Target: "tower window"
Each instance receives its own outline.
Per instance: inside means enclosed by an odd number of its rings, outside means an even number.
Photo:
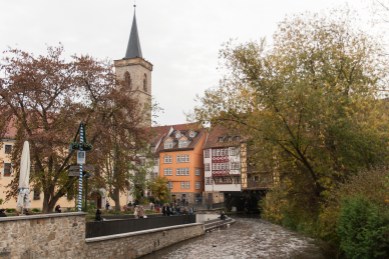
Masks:
[[[11,163],[4,163],[4,176],[11,176],[11,169],[12,171]]]
[[[12,145],[5,145],[5,154],[11,154],[12,150]]]
[[[143,89],[146,93],[147,91],[147,76],[148,75],[144,74],[143,85]]]
[[[124,86],[130,89],[132,88],[132,81],[130,73],[127,70],[124,75]]]

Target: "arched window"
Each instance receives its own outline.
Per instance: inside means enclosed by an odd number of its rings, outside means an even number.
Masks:
[[[130,90],[132,87],[132,82],[130,73],[127,70],[124,75],[124,84],[126,88],[127,86]]]
[[[147,91],[147,76],[148,75],[144,74],[143,85],[143,89],[146,93]]]

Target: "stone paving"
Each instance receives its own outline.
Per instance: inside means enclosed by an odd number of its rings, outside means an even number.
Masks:
[[[161,259],[232,259],[257,258],[267,258],[276,259],[280,258],[307,259],[324,259],[325,257],[322,252],[313,239],[302,236],[278,226],[259,219],[249,218],[237,218],[236,223],[225,229],[217,230],[200,237],[183,242],[146,256],[141,258],[148,259],[152,259],[156,258]]]

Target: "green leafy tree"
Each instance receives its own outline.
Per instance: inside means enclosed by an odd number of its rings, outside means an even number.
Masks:
[[[142,202],[144,199],[144,195],[147,190],[147,187],[148,177],[151,173],[150,170],[151,170],[149,166],[147,166],[145,162],[146,160],[142,158],[141,160],[137,159],[138,161],[135,162],[131,167],[131,172],[129,177],[131,188],[130,186],[130,191],[133,196],[138,202]]]
[[[237,129],[244,134],[251,137],[249,151],[258,171],[266,171],[271,170],[279,175],[282,198],[288,201],[282,212],[284,216],[292,215],[294,224],[307,220],[315,222],[323,201],[339,183],[362,168],[387,162],[388,152],[386,148],[388,142],[387,120],[382,120],[383,114],[376,99],[386,74],[387,61],[378,42],[359,30],[353,29],[351,20],[337,18],[334,13],[330,18],[306,14],[282,21],[274,35],[273,47],[267,48],[264,41],[235,45],[231,42],[227,43],[221,54],[227,73],[218,88],[207,91],[201,99],[202,106],[195,108],[195,119],[202,121],[209,121],[213,124],[222,124],[231,129]]]

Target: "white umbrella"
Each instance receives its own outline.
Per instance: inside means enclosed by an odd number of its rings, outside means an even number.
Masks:
[[[29,192],[29,188],[30,166],[30,155],[29,142],[25,140],[23,147],[20,165],[19,186],[18,188],[19,192],[17,202],[17,206],[23,214],[23,209],[27,209],[30,207]]]

